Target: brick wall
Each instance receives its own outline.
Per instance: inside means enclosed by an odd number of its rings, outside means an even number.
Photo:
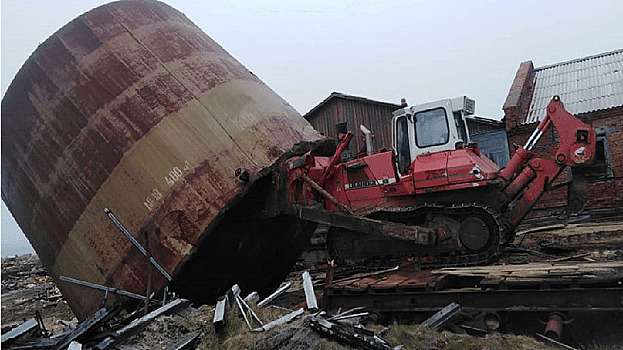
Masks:
[[[588,202],[589,207],[623,207],[623,106],[611,109],[582,116],[585,119],[590,119],[591,125],[595,128],[597,132],[606,134],[607,146],[609,150],[613,176],[613,180],[597,182],[589,185]]]

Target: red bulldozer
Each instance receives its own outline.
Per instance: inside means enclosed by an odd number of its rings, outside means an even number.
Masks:
[[[313,151],[290,159],[273,178],[273,184],[280,192],[279,211],[313,222],[328,224],[327,245],[331,256],[341,265],[356,264],[387,266],[406,261],[418,261],[424,266],[449,266],[482,264],[497,258],[505,246],[513,240],[516,228],[543,194],[553,187],[557,178],[566,167],[586,166],[592,162],[595,151],[595,134],[592,128],[567,112],[558,96],[554,96],[548,106],[546,115],[523,147],[519,147],[506,167],[501,169],[471,142],[465,126],[465,116],[473,106],[473,101],[465,98],[443,100],[396,110],[392,121],[393,151],[372,151],[371,147],[356,159],[342,162],[342,153],[353,136],[351,132],[343,136],[332,157],[315,156]],[[542,135],[551,127],[556,127],[560,140],[554,159],[535,158],[532,151]]]

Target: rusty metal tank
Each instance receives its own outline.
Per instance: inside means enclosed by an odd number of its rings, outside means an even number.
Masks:
[[[147,261],[103,212],[109,207],[140,243],[147,246],[156,261],[174,278],[169,287],[199,303],[213,301],[234,283],[265,293],[277,285],[288,272],[310,227],[290,217],[260,218],[269,178],[266,171],[297,144],[321,140],[321,136],[287,103],[181,13],[167,5],[156,1],[119,1],[96,8],[71,21],[40,45],[19,71],[2,100],[2,197],[79,319],[87,317],[100,306],[105,293],[58,280],[61,275],[145,295],[149,269]],[[155,269],[151,274],[153,290],[161,289],[167,282]]]

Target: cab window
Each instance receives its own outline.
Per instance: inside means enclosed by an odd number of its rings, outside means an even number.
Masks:
[[[431,110],[420,112],[415,115],[416,144],[420,148],[444,144],[448,142],[449,138],[449,131],[445,109],[443,108],[437,108]]]
[[[396,121],[396,147],[398,166],[398,171],[402,174],[406,173],[411,160],[408,131],[408,121],[406,116],[400,116]]]

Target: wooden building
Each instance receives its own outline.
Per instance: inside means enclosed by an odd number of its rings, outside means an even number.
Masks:
[[[356,135],[351,141],[349,149],[344,152],[344,158],[348,159],[356,157],[358,152],[365,148],[365,142],[361,136],[360,125],[364,125],[375,135],[374,142],[375,149],[392,149],[391,125],[392,117],[392,112],[400,108],[400,105],[386,102],[382,102],[336,92],[334,92],[304,115],[313,127],[324,135],[337,139],[340,133],[352,132]]]

